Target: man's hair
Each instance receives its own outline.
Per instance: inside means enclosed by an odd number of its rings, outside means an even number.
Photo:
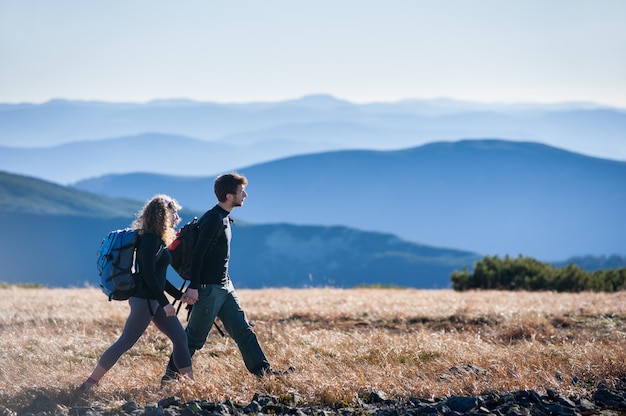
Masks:
[[[237,173],[229,173],[220,175],[215,179],[214,186],[214,191],[217,198],[219,202],[225,202],[227,198],[226,197],[227,194],[233,194],[237,193],[238,187],[240,185],[246,186],[248,182],[244,176]]]

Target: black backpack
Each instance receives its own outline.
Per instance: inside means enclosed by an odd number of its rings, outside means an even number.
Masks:
[[[200,222],[196,216],[194,219],[186,224],[177,231],[176,239],[168,246],[172,259],[170,264],[179,276],[184,279],[180,289],[181,293],[184,290],[186,282],[191,280],[191,265],[193,254],[199,231]],[[217,321],[213,323],[221,336],[225,336],[223,330],[218,326]],[[187,321],[193,305],[187,305],[186,308],[188,312]],[[179,303],[176,311],[177,315],[183,303]],[[211,245],[211,249],[214,245],[216,240],[214,239]],[[178,301],[174,301],[174,305]]]
[[[194,219],[186,224],[180,229],[178,230],[176,239],[168,246],[172,258],[171,265],[174,270],[185,280],[190,280],[191,276],[191,263],[194,249],[198,234],[199,222],[197,217],[194,217]]]
[[[177,237],[168,247],[172,257],[171,266],[184,280],[191,280],[191,264],[194,250],[198,236],[200,224],[203,220],[204,216],[199,219],[196,217],[191,221],[187,223],[177,231]],[[209,251],[216,245],[219,229],[213,235]],[[229,216],[228,220],[232,223],[235,223]]]

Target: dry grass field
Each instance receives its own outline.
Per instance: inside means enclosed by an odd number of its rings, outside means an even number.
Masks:
[[[206,346],[194,356],[195,383],[181,382],[160,389],[160,379],[170,352],[170,342],[151,325],[135,347],[123,356],[97,387],[91,400],[110,407],[131,399],[143,404],[174,395],[186,400],[201,399],[249,403],[255,392],[277,395],[294,394],[310,405],[350,403],[361,394],[376,388],[395,398],[465,395],[533,389],[543,393],[549,388],[565,395],[589,395],[600,382],[611,385],[626,376],[626,292],[571,294],[488,291],[458,293],[451,290],[373,289],[285,289],[239,290],[239,295],[267,354],[275,367],[297,366],[297,372],[284,377],[255,378],[246,371],[234,341],[213,331]],[[11,287],[0,290],[0,403],[14,410],[28,405],[37,394],[44,394],[60,403],[71,405],[73,389],[89,374],[101,354],[119,336],[128,311],[127,302],[108,302],[99,289],[31,289]],[[179,318],[184,322],[185,314],[181,311]]]

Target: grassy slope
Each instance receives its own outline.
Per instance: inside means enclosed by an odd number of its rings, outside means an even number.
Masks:
[[[396,398],[466,395],[533,389],[544,391],[549,388],[564,394],[588,395],[599,381],[611,383],[626,374],[625,335],[626,292],[568,294],[504,292],[455,292],[448,290],[352,289],[264,289],[238,292],[267,354],[275,367],[298,366],[298,371],[288,377],[259,380],[247,373],[234,342],[212,331],[207,345],[194,358],[195,384],[179,383],[160,391],[158,383],[171,349],[169,341],[152,326],[101,382],[92,400],[110,407],[130,398],[146,404],[175,394],[184,399],[226,400],[248,403],[255,391],[275,394],[296,393],[308,404],[351,402],[363,390],[377,388]],[[127,314],[126,302],[107,302],[98,289],[7,289],[0,289],[0,329],[0,402],[13,409],[23,408],[42,392],[65,405],[71,404],[71,392],[89,373],[102,352],[118,337]],[[454,371],[469,364],[486,370],[486,375]],[[561,381],[556,376],[557,371],[564,375]]]
[[[135,201],[129,199],[105,197],[91,193],[55,184],[34,178],[7,173],[0,171],[0,213],[21,213],[99,217],[125,217],[141,208],[141,202]]]

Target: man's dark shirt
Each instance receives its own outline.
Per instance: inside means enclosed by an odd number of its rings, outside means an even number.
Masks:
[[[230,253],[230,247],[231,233],[229,213],[218,205],[216,205],[202,216],[199,221],[198,237],[192,258],[190,288],[198,289],[201,284],[210,284],[225,285],[229,279],[228,268]]]

